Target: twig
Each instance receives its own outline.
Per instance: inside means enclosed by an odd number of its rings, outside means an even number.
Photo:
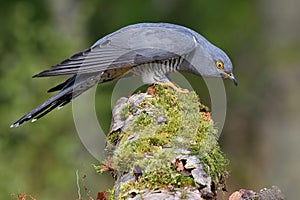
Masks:
[[[78,170],[76,170],[76,180],[77,188],[78,196],[78,200],[81,200],[82,199],[81,194],[80,186],[79,183],[79,179]]]
[[[87,197],[88,197],[89,200],[94,200],[90,193],[90,190],[86,187],[85,182],[85,178],[88,176],[84,175],[83,175],[82,179],[82,183]]]

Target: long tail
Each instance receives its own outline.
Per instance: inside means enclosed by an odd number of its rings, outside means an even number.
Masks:
[[[92,87],[99,82],[95,81],[92,82],[88,79],[96,80],[92,78],[95,76],[90,76],[82,77],[81,80],[76,80],[76,75],[74,75],[74,76],[70,78],[65,82],[54,87],[47,92],[51,92],[60,90],[58,93],[50,98],[42,104],[25,115],[18,120],[9,127],[17,127],[23,123],[30,120],[33,122],[37,120],[45,115],[54,109],[58,107],[58,108],[63,106],[67,104],[74,98],[78,96]]]
[[[25,115],[18,120],[9,127],[16,127],[25,122],[25,121],[32,120],[32,123],[45,115],[54,109],[60,106],[60,107],[70,102],[72,98],[72,87],[66,89],[61,91],[57,94],[46,101],[42,104]]]

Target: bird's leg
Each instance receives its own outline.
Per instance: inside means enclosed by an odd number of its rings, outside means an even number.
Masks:
[[[159,85],[166,86],[170,87],[176,91],[186,94],[190,92],[186,89],[181,88],[177,86],[173,83],[169,81],[170,82],[154,82],[154,84]]]

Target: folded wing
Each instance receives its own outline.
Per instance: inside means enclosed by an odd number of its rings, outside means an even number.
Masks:
[[[124,28],[105,37],[96,42],[92,47],[76,54],[48,70],[46,70],[34,76],[35,77],[56,76],[60,75],[79,74],[98,72],[104,71],[108,69],[129,67],[129,66],[133,67],[142,64],[162,60],[167,60],[176,57],[188,54],[195,48],[196,44],[192,35],[184,33],[175,29],[163,27],[148,27],[144,28],[138,27],[133,28],[129,26]]]

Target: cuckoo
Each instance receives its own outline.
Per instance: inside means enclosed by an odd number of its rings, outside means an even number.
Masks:
[[[11,125],[11,127],[16,127],[26,121],[30,120],[35,121],[51,111],[55,108],[64,106],[72,100],[95,85],[109,81],[116,80],[122,77],[140,76],[144,84],[152,84],[156,83],[168,85],[177,90],[185,92],[186,91],[177,87],[170,80],[168,75],[172,72],[187,72],[204,77],[218,77],[231,79],[237,86],[237,81],[232,72],[233,69],[231,61],[224,51],[212,44],[200,34],[188,28],[178,25],[166,23],[141,23],[130,25],[120,29],[100,39],[89,48],[72,56],[47,70],[40,72],[32,77],[43,77],[71,75],[66,81],[48,90],[48,92],[58,92],[56,94]]]

